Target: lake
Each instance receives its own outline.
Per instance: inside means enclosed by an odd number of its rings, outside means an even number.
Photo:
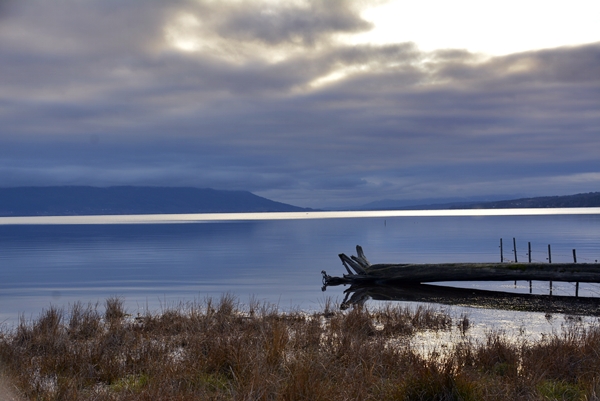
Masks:
[[[77,301],[102,304],[108,296],[122,296],[129,313],[157,312],[180,303],[201,301],[208,297],[218,298],[225,293],[234,294],[243,304],[253,299],[278,305],[281,310],[292,309],[321,310],[327,296],[340,301],[345,287],[331,287],[321,292],[321,270],[340,277],[345,271],[337,255],[341,253],[355,254],[355,246],[359,243],[372,263],[500,262],[500,239],[503,239],[505,261],[514,259],[512,238],[516,239],[518,261],[528,261],[527,248],[530,241],[533,261],[545,262],[550,243],[553,262],[571,262],[576,248],[578,262],[596,263],[600,258],[600,209],[576,210],[566,215],[564,210],[542,209],[546,214],[534,215],[524,212],[474,211],[462,214],[446,215],[438,211],[394,212],[357,212],[353,214],[287,214],[237,215],[221,218],[207,215],[155,216],[96,216],[40,218],[0,218],[0,321],[12,326],[22,316],[29,321],[50,305],[67,306]],[[518,283],[517,290],[512,283],[463,283],[464,286],[525,292],[529,291],[528,283]],[[554,283],[553,294],[573,296],[575,283]],[[600,296],[600,284],[581,284],[580,296]],[[548,293],[548,283],[534,282],[534,293]]]

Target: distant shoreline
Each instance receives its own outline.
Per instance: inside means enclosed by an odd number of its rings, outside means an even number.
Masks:
[[[387,200],[372,202],[366,205],[343,208],[334,207],[322,210],[300,207],[264,198],[247,191],[219,190],[208,188],[123,186],[105,187],[77,186],[52,186],[48,187],[18,187],[0,188],[0,217],[24,217],[35,216],[52,218],[58,216],[129,216],[203,214],[214,215],[260,213],[261,217],[250,217],[251,221],[264,219],[265,214],[273,212],[308,213],[313,218],[329,218],[330,213],[344,213],[379,212],[384,217],[415,215],[453,216],[455,211],[460,215],[465,215],[463,210],[499,210],[501,215],[507,215],[501,210],[510,209],[526,210],[533,209],[600,208],[600,192],[583,193],[572,195],[525,198],[488,202],[459,201],[449,202],[442,199],[402,200]],[[551,212],[531,213],[526,214],[554,214]],[[339,215],[343,217],[358,217],[353,215]],[[223,220],[220,216],[210,220]],[[401,214],[389,214],[397,211]],[[481,215],[479,211],[472,215]],[[228,216],[224,220],[232,220]]]
[[[0,216],[12,217],[25,216],[91,216],[208,213],[276,212],[299,212],[312,210],[291,205],[261,197],[247,191],[217,190],[209,188],[124,186],[106,187],[75,186],[23,187],[0,188]]]

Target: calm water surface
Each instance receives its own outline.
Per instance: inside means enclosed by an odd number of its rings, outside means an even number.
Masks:
[[[415,216],[294,220],[196,222],[183,224],[20,224],[0,225],[0,322],[13,325],[21,315],[30,320],[50,305],[67,306],[75,301],[102,303],[108,296],[121,296],[130,312],[156,311],[183,302],[201,301],[207,297],[219,298],[224,293],[234,294],[243,303],[252,298],[279,305],[281,309],[299,308],[307,310],[321,309],[326,296],[341,300],[344,287],[328,288],[324,294],[321,290],[321,269],[338,276],[345,272],[338,258],[337,253],[355,254],[355,245],[361,244],[371,263],[496,262],[500,260],[499,240],[503,237],[505,259],[513,259],[512,239],[516,237],[518,261],[527,261],[527,242],[531,242],[533,261],[546,262],[548,244],[552,245],[552,262],[572,262],[572,249],[577,249],[578,262],[593,263],[600,259],[600,214],[583,215],[420,217]],[[573,295],[574,283],[555,283],[554,294]],[[600,285],[582,285],[580,295],[600,296]],[[516,320],[503,312],[482,316],[483,320]],[[484,288],[514,290],[514,283],[493,283]],[[546,293],[548,283],[535,283],[535,292]],[[529,292],[529,286],[520,282],[516,291]],[[478,282],[463,285],[482,287]],[[525,322],[532,318],[519,315]]]

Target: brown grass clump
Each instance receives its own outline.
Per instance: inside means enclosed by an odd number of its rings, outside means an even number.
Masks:
[[[251,302],[247,307],[240,305],[233,296],[225,295],[218,302],[208,298],[204,303],[186,304],[133,318],[126,313],[121,298],[109,298],[104,306],[76,304],[67,310],[51,307],[33,322],[21,321],[15,329],[0,331],[0,390],[15,400],[404,400],[598,400],[600,376],[600,330],[573,325],[536,343],[516,344],[500,333],[490,333],[482,344],[464,338],[469,322],[464,316],[454,322],[447,314],[428,307],[406,308],[389,306],[373,311],[357,308],[344,312],[333,312],[328,302],[322,313],[280,312],[274,307]],[[459,330],[461,340],[442,353],[433,352],[425,356],[410,346],[410,337],[421,330],[449,331]]]

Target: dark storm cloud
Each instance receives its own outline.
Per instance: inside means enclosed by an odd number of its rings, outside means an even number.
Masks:
[[[337,34],[370,29],[351,2],[280,3],[276,2],[208,2],[68,1],[59,3],[21,2],[0,25],[0,181],[1,185],[89,184],[180,185],[249,190],[280,200],[306,206],[354,204],[382,198],[429,198],[501,193],[548,194],[596,190],[600,181],[599,142],[600,102],[600,44],[521,53],[485,60],[464,50],[421,51],[413,44],[351,46],[335,40]]]
[[[285,43],[293,43],[312,46],[333,33],[342,33],[363,31],[372,28],[371,24],[359,17],[355,9],[351,9],[353,3],[343,0],[318,0],[304,5],[280,3],[258,3],[250,7],[246,4],[239,3],[234,6],[227,6],[224,11],[225,18],[217,24],[217,32],[225,37],[233,37],[239,40],[257,40],[270,45]]]

